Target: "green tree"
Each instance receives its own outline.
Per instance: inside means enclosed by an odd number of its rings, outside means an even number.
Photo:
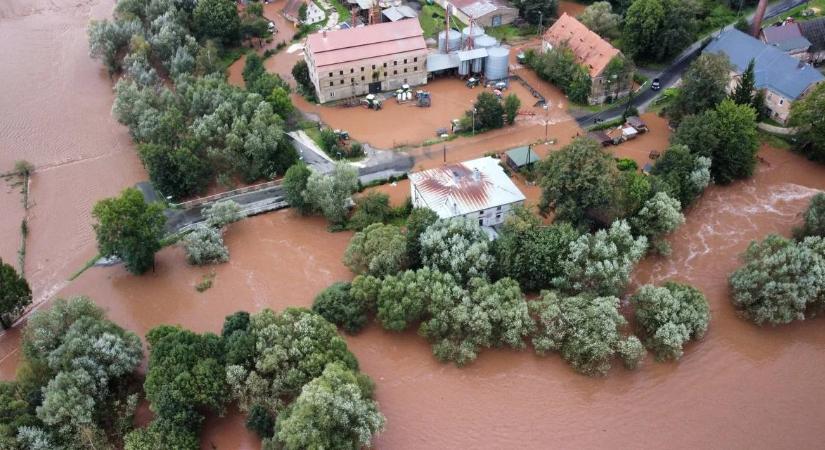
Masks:
[[[549,351],[559,351],[562,357],[578,371],[588,375],[604,375],[609,371],[613,357],[621,350],[620,356],[624,357],[626,366],[636,367],[645,354],[633,350],[635,336],[622,337],[620,331],[626,324],[626,320],[618,311],[619,299],[614,297],[599,297],[593,298],[582,295],[571,297],[560,297],[552,291],[545,291],[540,299],[529,303],[529,307],[536,320],[537,330],[532,339],[533,346],[537,354],[542,355]]]
[[[140,158],[148,172],[151,181],[158,191],[177,200],[201,193],[205,190],[212,175],[208,162],[187,148],[183,147],[171,148],[161,144],[139,144],[138,151]]]
[[[431,317],[422,324],[419,333],[433,343],[433,353],[440,361],[451,361],[460,367],[475,360],[481,348],[501,347],[506,346],[517,349],[525,348],[524,339],[533,331],[534,325],[529,313],[527,304],[517,283],[512,279],[504,278],[492,284],[481,278],[473,278],[469,284],[469,292],[461,295],[439,295],[433,296],[428,308]]]
[[[239,39],[240,21],[236,5],[230,0],[199,0],[193,11],[193,23],[195,31],[200,39],[216,39],[227,45],[235,43]]]
[[[499,276],[512,278],[518,282],[522,288],[528,291],[536,291],[552,287],[553,279],[563,275],[561,264],[568,255],[570,244],[579,237],[579,233],[569,224],[562,222],[549,226],[542,226],[537,217],[525,208],[517,208],[507,219],[499,232],[499,237],[494,241],[493,250],[496,262],[495,270]]]
[[[92,214],[97,221],[94,226],[101,255],[105,257],[117,257],[124,261],[125,266],[131,273],[140,274],[145,272],[153,265],[154,255],[161,247],[160,241],[163,236],[165,221],[162,211],[162,206],[156,203],[146,204],[142,195],[137,189],[128,188],[118,197],[101,200],[93,207]]]
[[[588,219],[607,207],[613,194],[613,184],[617,174],[616,166],[611,156],[604,151],[597,141],[587,138],[579,138],[556,152],[552,152],[541,164],[542,177],[540,182],[542,189],[541,207],[545,208],[549,206],[554,207],[557,220],[568,221],[574,224],[584,224]]]
[[[630,299],[635,308],[636,321],[644,331],[646,346],[655,353],[658,360],[678,359],[683,355],[683,345],[691,339],[700,340],[707,330],[710,314],[709,306],[706,298],[699,290],[691,286],[668,281],[661,288],[650,285],[644,285]]]
[[[662,241],[662,237],[674,231],[685,222],[685,218],[681,211],[681,205],[678,199],[670,197],[667,193],[659,192],[647,201],[639,212],[631,220],[634,229],[638,235],[646,236],[649,242],[662,254],[669,254],[670,248],[666,241]]]
[[[787,324],[795,320],[803,320],[824,306],[825,292],[825,278],[820,274],[825,273],[825,240],[820,237],[808,237],[798,243],[775,235],[769,235],[764,241],[752,243],[742,257],[744,264],[731,275],[729,279],[733,294],[732,303],[748,319],[759,325],[767,322],[773,325]]]
[[[498,98],[490,92],[481,92],[478,96],[474,104],[475,114],[473,115],[472,111],[465,113],[468,117],[474,117],[476,122],[476,128],[480,130],[494,129],[501,128],[504,124],[504,108]]]
[[[379,223],[375,223],[356,233],[351,239],[343,258],[344,264],[357,274],[367,274],[380,277],[397,273],[405,269],[407,265],[406,240],[399,227],[392,225],[386,225]]]
[[[408,265],[412,269],[420,268],[421,264],[421,248],[420,237],[426,229],[438,220],[438,216],[433,210],[423,207],[417,207],[412,210],[407,220],[406,226],[407,256]]]
[[[794,235],[799,239],[810,236],[814,236],[825,237],[825,193],[820,192],[812,197],[808,207],[803,215],[804,222],[801,228],[794,230]]]
[[[293,77],[305,96],[307,96],[313,100],[315,97],[315,89],[310,77],[309,69],[305,60],[301,58],[293,67],[291,71]]]
[[[321,375],[308,383],[296,400],[288,409],[278,416],[276,427],[277,438],[285,449],[350,449],[369,447],[373,437],[384,428],[385,419],[378,409],[378,405],[372,398],[372,382],[366,375],[360,374],[341,364],[331,364],[326,367]]]
[[[279,86],[275,86],[271,91],[267,97],[267,100],[272,106],[274,113],[285,119],[291,115],[295,108],[289,95],[289,91],[283,87]],[[257,80],[260,82],[261,78]]]
[[[341,327],[350,334],[356,334],[365,326],[368,320],[369,306],[367,303],[356,300],[350,295],[351,283],[345,282],[338,282],[333,284],[320,293],[315,299],[313,303],[312,310],[322,316],[328,321]]]
[[[825,118],[822,113],[825,109],[825,83],[820,83],[801,99],[793,103],[788,123],[797,129],[797,135],[796,148],[813,160],[825,163]]]
[[[343,227],[346,221],[348,212],[348,203],[351,196],[357,189],[358,171],[348,163],[338,162],[331,173],[327,175],[317,172],[312,172],[308,178],[306,187],[303,193],[304,200],[307,204],[312,205],[313,209],[322,213],[333,227]]]
[[[254,83],[260,76],[266,73],[266,69],[264,68],[262,59],[256,52],[252,52],[247,55],[242,74],[244,80],[247,85]]]
[[[296,209],[302,214],[306,214],[311,212],[311,206],[304,198],[303,194],[306,188],[308,179],[312,173],[308,166],[302,162],[299,162],[290,167],[287,171],[282,182],[283,187],[286,199],[290,206]]]
[[[740,105],[753,105],[755,86],[755,60],[751,59],[746,70],[742,75],[737,86],[730,97],[736,103]]]
[[[37,420],[33,412],[33,406],[29,404],[24,391],[18,383],[13,381],[4,381],[0,383],[0,445],[3,448],[14,449],[22,448],[17,436],[19,427],[30,427],[37,424]]]
[[[493,258],[490,252],[490,241],[488,237],[475,220],[459,217],[448,219],[440,219],[428,228],[420,237],[422,264],[435,270],[450,274],[456,281],[465,283],[472,278],[478,277],[487,278],[493,263]]]
[[[520,109],[521,102],[516,94],[510,94],[505,97],[504,104],[504,110],[506,118],[507,125],[513,125]]]
[[[584,293],[600,296],[616,296],[621,295],[629,281],[631,271],[647,250],[647,240],[644,236],[634,237],[631,232],[630,227],[625,221],[615,221],[608,230],[600,230],[592,234],[584,234],[571,243],[567,257],[561,264],[563,274],[554,280],[555,285],[566,292],[575,293]]]
[[[693,154],[687,146],[677,144],[669,147],[655,162],[651,172],[655,180],[660,181],[667,194],[679,200],[683,208],[691,204],[704,190],[710,183],[711,176],[710,172],[711,162],[710,158]]]
[[[682,78],[682,87],[674,102],[667,109],[667,114],[673,121],[678,123],[686,116],[703,113],[704,111],[713,109],[728,97],[727,90],[732,65],[725,54],[711,54],[705,53],[692,62]]]
[[[598,34],[605,39],[614,39],[619,37],[620,31],[621,15],[613,13],[612,5],[607,1],[597,1],[587,7],[584,11],[578,18],[579,21],[592,31]]]
[[[110,76],[114,74],[120,67],[118,59],[119,54],[124,51],[129,44],[132,36],[143,32],[143,28],[139,20],[125,19],[127,20],[116,20],[112,22],[105,20],[100,21],[92,20],[87,28],[90,55],[94,58],[101,59],[108,71]]]
[[[703,156],[709,156],[712,161],[711,172],[716,183],[727,184],[737,179],[748,178],[753,174],[757,160],[758,142],[756,130],[756,114],[749,105],[738,105],[727,98],[715,108],[682,123],[673,137],[673,143],[686,145],[693,153]]]
[[[248,411],[255,403],[263,406],[273,415],[282,410],[285,404],[299,395],[304,385],[320,375],[328,364],[339,363],[352,370],[357,370],[358,362],[347,348],[346,342],[337,332],[336,327],[317,314],[302,308],[288,308],[279,314],[267,309],[251,316],[249,330],[255,341],[254,354],[249,365],[227,365],[224,378],[230,386],[233,398],[237,401],[242,411]]]
[[[531,24],[537,24],[546,27],[557,14],[558,0],[516,0],[513,4],[519,11],[519,16],[526,20]]]
[[[657,48],[660,43],[661,27],[667,13],[661,0],[634,0],[625,13],[622,39],[624,51],[635,58],[650,59],[657,59]]]
[[[349,220],[348,227],[353,230],[362,230],[372,224],[386,222],[391,218],[392,210],[389,204],[389,195],[374,191],[360,196],[355,199],[355,211]]]
[[[387,276],[381,284],[377,296],[377,319],[385,329],[393,331],[402,331],[424,319],[427,313],[429,305],[433,303],[451,303],[456,298],[465,294],[464,290],[459,286],[451,275],[426,268],[415,271],[409,270],[394,276]]]
[[[5,329],[10,328],[12,323],[17,319],[27,306],[31,304],[32,296],[31,290],[27,282],[23,276],[17,273],[13,267],[0,259],[0,325]]]

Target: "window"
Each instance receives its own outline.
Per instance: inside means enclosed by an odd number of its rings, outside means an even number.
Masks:
[[[385,70],[384,75],[384,77],[387,77],[387,73]]]
[[[385,68],[387,67],[387,63],[385,61],[383,64],[384,69]]]
[[[418,58],[416,57],[414,57],[413,61],[416,62],[418,61]]]
[[[332,77],[333,76],[333,72],[329,72],[329,77]]]
[[[330,95],[330,97],[334,97],[334,92],[331,92]]]
[[[361,79],[362,82],[363,80],[364,82],[365,78],[362,74]]]
[[[332,81],[329,82],[330,87],[334,86],[334,82]]]
[[[496,215],[496,220],[500,220],[501,218],[501,214],[499,213],[497,214]]]
[[[780,99],[779,103],[781,106],[784,102],[784,99]]]
[[[340,81],[341,86],[342,85],[344,84],[344,80],[342,78]]]
[[[355,78],[351,78],[351,83],[355,84],[353,83],[355,83]]]
[[[393,61],[393,65],[396,66],[397,66],[398,61]]]
[[[364,72],[364,68],[363,65],[360,69],[361,72]]]
[[[397,70],[394,70],[393,73],[395,75],[397,75]]]
[[[407,59],[404,59],[403,62],[405,64],[407,64]]]
[[[409,82],[408,81],[405,77],[404,82],[405,84]]]
[[[343,75],[343,70],[340,70],[339,73],[339,75]]]
[[[501,211],[502,207],[501,206],[497,206],[496,211]]]
[[[479,226],[483,226],[483,219],[479,219]]]
[[[406,73],[407,73],[407,68],[404,68],[403,72]]]
[[[350,71],[351,74],[354,73],[354,68],[351,68]]]
[[[374,63],[372,66],[373,71],[375,69],[376,67],[376,66]]]

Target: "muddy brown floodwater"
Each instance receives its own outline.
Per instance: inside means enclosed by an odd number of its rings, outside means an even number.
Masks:
[[[376,396],[389,423],[375,443],[381,449],[470,448],[820,448],[825,432],[821,425],[825,402],[821,379],[825,364],[825,330],[821,319],[779,328],[757,328],[736,317],[730,305],[726,280],[749,241],[773,232],[787,234],[812,194],[825,187],[825,169],[785,151],[763,148],[765,161],[753,179],[724,187],[713,187],[687,212],[687,223],[672,236],[673,255],[643,260],[634,276],[634,284],[675,279],[690,282],[708,294],[714,316],[705,340],[690,345],[679,364],[657,364],[649,358],[637,373],[616,368],[606,378],[592,379],[575,374],[557,355],[539,358],[526,351],[488,350],[464,370],[436,362],[426,342],[413,332],[393,334],[372,325],[357,337],[346,337],[363,370],[377,382]],[[112,85],[98,63],[87,56],[85,27],[90,17],[103,18],[111,14],[112,0],[6,0],[0,3],[0,84],[0,171],[8,170],[16,159],[29,159],[37,168],[31,187],[33,207],[28,211],[31,231],[26,266],[37,300],[85,293],[105,308],[112,319],[141,335],[160,323],[180,324],[198,331],[219,331],[225,315],[235,311],[310,305],[315,294],[334,281],[352,278],[341,261],[350,233],[328,233],[323,219],[298,217],[290,210],[259,216],[231,226],[226,238],[232,258],[228,264],[203,268],[186,266],[181,249],[169,248],[158,253],[156,271],[141,277],[130,276],[121,267],[93,268],[70,284],[64,280],[96,252],[88,212],[93,203],[145,178],[125,129],[111,118]],[[525,119],[515,127],[448,143],[447,161],[457,161],[544,139],[544,125]],[[208,419],[202,440],[204,449],[258,449],[259,439],[243,427],[243,416],[231,409],[226,417]],[[19,242],[18,227],[23,214],[17,193],[5,186],[0,201],[1,256],[12,261]],[[12,379],[18,358],[19,328],[0,335],[0,378]],[[580,131],[572,120],[560,117],[546,128],[557,144],[535,147],[542,156],[561,147]],[[649,147],[666,144],[658,133],[614,150],[641,161]],[[442,145],[413,149],[419,169],[442,164]],[[194,285],[214,270],[214,287],[198,294]],[[287,59],[272,58],[273,64],[289,67]]]

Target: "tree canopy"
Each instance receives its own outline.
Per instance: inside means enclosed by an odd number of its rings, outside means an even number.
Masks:
[[[239,37],[240,25],[240,19],[235,3],[230,0],[198,0],[192,14],[195,30],[200,38],[219,40],[225,44],[231,44],[237,41]]]
[[[118,197],[101,200],[94,207],[91,214],[98,222],[94,225],[100,254],[105,257],[115,256],[121,259],[129,271],[135,274],[142,274],[152,267],[155,253],[160,249],[166,220],[162,212],[162,205],[155,203],[147,204],[139,191],[133,188],[128,188]]]
[[[704,53],[691,63],[682,78],[682,85],[675,100],[667,109],[667,114],[674,122],[679,123],[685,116],[700,114],[707,110],[713,109],[728,97],[727,90],[732,66],[727,56],[723,54]]]
[[[420,236],[422,265],[449,274],[459,282],[465,282],[474,277],[487,277],[493,263],[493,258],[490,252],[490,240],[475,220],[464,218],[438,219]]]
[[[811,92],[799,100],[793,103],[789,120],[789,125],[797,128],[797,136],[796,147],[810,158],[819,162],[825,162],[825,118],[822,113],[825,109],[825,83],[821,83],[812,88]]]
[[[32,296],[31,290],[28,283],[22,275],[18,274],[14,268],[0,259],[0,324],[5,329],[9,328],[14,320],[16,320],[28,305],[31,304]]]
[[[691,286],[668,281],[661,288],[650,285],[643,286],[630,299],[635,308],[636,321],[644,331],[645,342],[648,348],[654,352],[658,360],[677,359],[682,357],[684,344],[693,339],[697,340],[703,337],[707,329],[710,318],[709,306],[706,298],[699,290]]]
[[[367,274],[380,277],[397,273],[407,268],[407,260],[406,239],[398,226],[374,223],[352,237],[344,255],[344,264],[357,274]]]
[[[588,6],[578,18],[579,21],[592,31],[598,34],[605,39],[614,39],[619,37],[620,31],[621,15],[613,13],[612,5],[607,1],[597,1]]]
[[[744,264],[730,276],[729,281],[733,292],[732,303],[748,319],[759,325],[766,323],[774,325],[786,324],[796,320],[802,320],[813,315],[815,311],[824,306],[825,290],[825,242],[821,237],[807,237],[798,243],[776,235],[771,235],[761,242],[752,242],[742,257]]]

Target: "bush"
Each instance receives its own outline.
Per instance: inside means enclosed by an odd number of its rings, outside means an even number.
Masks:
[[[634,171],[638,170],[638,165],[635,160],[628,158],[616,158],[616,165],[619,171]]]
[[[313,303],[312,310],[322,316],[328,321],[341,327],[350,334],[356,334],[365,326],[368,320],[369,305],[364,302],[360,302],[352,298],[350,294],[351,284],[346,282],[337,282],[327,288],[316,297]]]
[[[355,199],[355,211],[349,221],[348,226],[350,229],[360,231],[372,224],[377,223],[385,223],[390,219],[392,212],[389,203],[389,195],[377,192],[370,192]]]
[[[411,211],[407,220],[406,228],[407,250],[407,256],[409,267],[413,269],[418,269],[421,265],[421,248],[420,237],[426,229],[438,220],[438,215],[432,210],[428,208],[414,208]]]
[[[802,227],[794,230],[794,235],[799,239],[810,236],[814,236],[825,237],[825,193],[821,192],[812,197],[808,207],[803,216],[804,222]]]
[[[377,223],[367,227],[353,236],[344,254],[344,264],[357,274],[367,274],[380,277],[397,273],[405,269],[407,265],[406,254],[406,240],[399,228],[393,225],[385,225]]]
[[[825,262],[825,239],[820,237],[808,237],[798,243],[775,235],[771,235],[761,242],[752,242],[743,256],[744,264],[730,276],[729,281],[733,292],[732,301],[735,307],[740,310],[744,316],[758,325],[765,323],[776,325],[786,324],[796,320],[802,320],[813,315],[817,310],[825,306]]]
[[[215,264],[225,262],[229,260],[229,253],[227,248],[224,244],[222,236],[220,231],[213,228],[200,226],[196,228],[184,237],[183,242],[189,264],[198,265]]]
[[[296,209],[302,214],[306,214],[312,211],[311,205],[305,199],[303,194],[307,185],[307,181],[312,172],[305,163],[300,162],[290,167],[287,171],[282,182],[282,185],[285,193],[285,197],[290,206]]]
[[[222,200],[205,209],[203,215],[208,226],[220,229],[231,223],[235,222],[243,218],[244,214],[241,210],[240,206],[233,200]]]
[[[690,286],[668,281],[662,288],[649,285],[642,286],[636,294],[630,298],[634,306],[637,322],[644,331],[646,346],[655,353],[658,360],[678,359],[682,356],[684,344],[691,339],[701,339],[706,332],[710,318],[709,305],[704,295],[698,290]]]
[[[531,340],[537,354],[542,355],[549,351],[559,351],[564,359],[570,363],[577,371],[589,375],[605,375],[611,367],[611,359],[618,353],[624,358],[627,366],[636,367],[643,356],[643,350],[639,350],[638,340],[633,336],[623,338],[618,331],[627,324],[624,318],[618,311],[619,299],[614,297],[599,297],[593,298],[582,295],[571,297],[559,297],[555,292],[545,291],[540,299],[529,303],[531,313],[535,316],[538,329]]]

